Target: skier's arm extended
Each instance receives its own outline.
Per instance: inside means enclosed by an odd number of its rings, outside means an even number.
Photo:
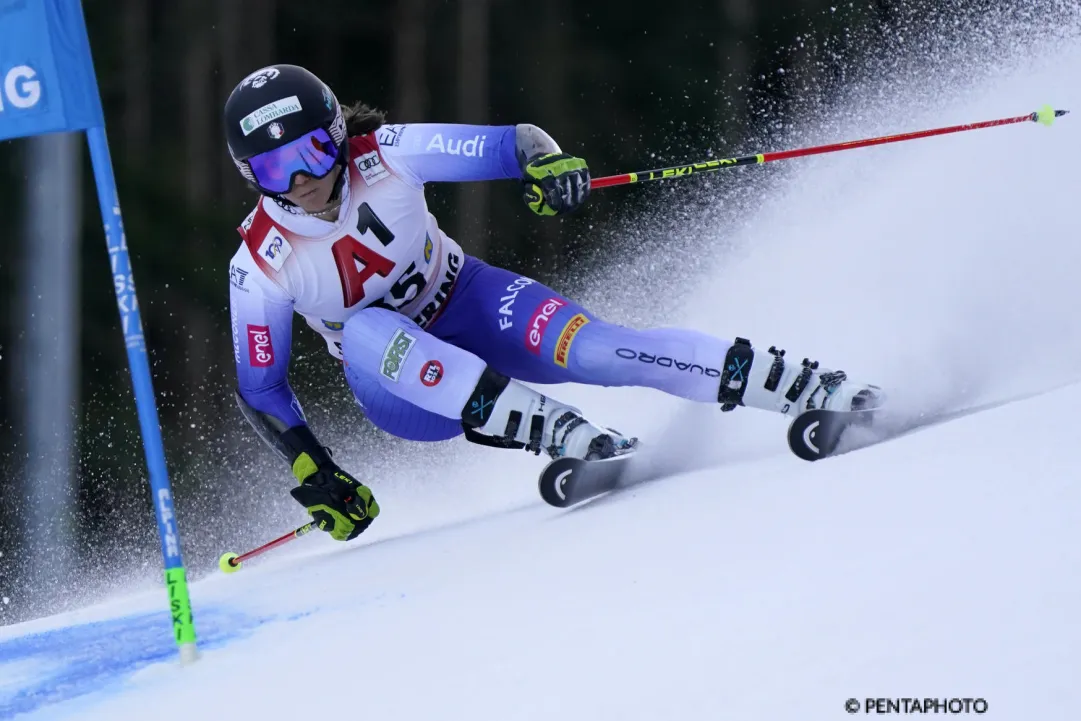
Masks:
[[[247,248],[242,245],[230,264],[230,318],[237,379],[237,397],[245,416],[263,439],[285,459],[292,461],[287,442],[279,437],[291,428],[307,428],[300,405],[288,383],[288,373],[292,329],[293,299],[258,267]]]
[[[230,292],[231,322],[237,378],[237,402],[244,416],[263,440],[289,464],[300,485],[291,490],[293,497],[308,509],[317,523],[337,540],[349,540],[360,534],[379,513],[379,507],[368,488],[338,467],[307,425],[299,403],[288,383],[288,373],[294,299],[258,268],[246,246],[241,246],[230,266]]]
[[[589,189],[589,172],[585,161],[562,152],[558,144],[543,130],[532,124],[497,126],[422,123],[399,125],[384,125],[375,132],[381,152],[388,166],[408,182],[419,188],[426,182],[454,182],[508,179],[523,180],[525,200],[532,210],[541,215],[554,215],[572,211],[585,202]]]

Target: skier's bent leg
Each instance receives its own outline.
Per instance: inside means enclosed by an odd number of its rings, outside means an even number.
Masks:
[[[604,458],[630,449],[634,444],[614,431],[596,426],[584,418],[578,409],[554,400],[489,368],[478,356],[430,335],[406,317],[386,309],[368,308],[352,316],[344,327],[342,345],[347,381],[371,420],[389,433],[416,440],[441,440],[452,437],[464,429],[469,440],[487,445],[543,451],[554,457]]]
[[[576,382],[604,386],[645,386],[695,401],[717,403],[728,409],[743,405],[795,416],[812,407],[849,408],[880,402],[877,388],[847,380],[844,372],[827,370],[810,361],[794,363],[778,349],[760,350],[739,339],[732,341],[690,330],[674,328],[634,329],[603,321],[578,304],[542,284],[470,257],[466,261],[452,301],[446,305],[443,317],[430,327],[434,335],[477,354],[494,368],[511,377],[538,383]]]
[[[431,442],[448,440],[462,434],[462,427],[458,420],[445,417],[417,406],[391,393],[379,382],[375,374],[358,372],[352,368],[346,370],[346,377],[358,404],[372,423],[383,431],[407,440]]]
[[[690,330],[668,328],[637,330],[595,320],[582,326],[566,350],[569,368],[577,382],[605,385],[628,385],[652,387],[691,400],[720,403],[725,411],[742,405],[794,416],[814,408],[857,409],[880,404],[883,396],[877,387],[850,381],[844,371],[831,371],[808,359],[797,363],[789,359],[784,351],[771,346],[765,352],[739,337],[733,342]]]
[[[460,412],[462,401],[472,390],[480,371],[472,366],[479,361],[470,354],[441,342],[427,334],[406,317],[388,310],[369,308],[357,313],[347,321],[343,330],[342,347],[345,376],[357,402],[374,425],[385,431],[408,440],[425,441],[442,441],[461,434]]]

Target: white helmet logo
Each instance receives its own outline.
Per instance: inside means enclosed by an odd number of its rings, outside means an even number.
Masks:
[[[281,138],[284,134],[284,129],[282,125],[277,122],[273,122],[268,127],[268,133],[273,139],[277,139]]]
[[[271,80],[275,79],[281,74],[277,68],[271,67],[258,70],[250,75],[241,82],[241,87],[246,87],[250,86],[257,89],[264,86]]]

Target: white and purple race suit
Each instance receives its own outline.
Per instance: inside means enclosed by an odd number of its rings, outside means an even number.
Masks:
[[[306,423],[287,378],[294,313],[325,338],[329,352],[343,361],[347,381],[369,419],[388,432],[413,440],[445,440],[461,432],[461,412],[486,365],[512,378],[535,383],[573,382],[609,386],[647,386],[696,401],[717,402],[721,366],[731,342],[681,328],[637,330],[604,322],[576,303],[540,283],[465,255],[459,245],[441,230],[425,201],[424,183],[520,179],[514,126],[412,124],[382,126],[374,133],[349,139],[349,173],[336,221],[291,212],[264,196],[239,228],[243,241],[230,266],[231,323],[239,392],[250,406],[279,420],[287,428]]]

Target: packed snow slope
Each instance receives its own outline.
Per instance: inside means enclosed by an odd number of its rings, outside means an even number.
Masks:
[[[826,462],[809,465],[783,454],[693,472],[629,489],[564,513],[536,504],[476,521],[347,547],[318,543],[239,572],[195,584],[196,618],[213,642],[197,664],[183,669],[171,661],[139,667],[150,659],[171,655],[167,621],[155,595],[83,613],[49,634],[56,620],[5,629],[0,636],[0,712],[35,710],[27,718],[190,720],[194,718],[294,719],[315,713],[402,719],[655,719],[659,718],[842,719],[845,700],[885,697],[984,698],[990,719],[1076,719],[1081,641],[1079,580],[1081,509],[1074,409],[1081,403],[1081,386],[1003,407]],[[93,673],[100,674],[81,697],[51,703]],[[114,621],[87,625],[97,615]]]
[[[1081,705],[1080,669],[1081,465],[1076,452],[1081,385],[961,419],[817,465],[798,461],[784,448],[784,419],[747,408],[728,414],[637,389],[552,388],[551,393],[663,450],[676,474],[565,512],[544,506],[534,488],[539,459],[464,444],[351,450],[343,431],[330,441],[350,470],[364,470],[376,489],[384,514],[360,540],[344,545],[314,533],[228,577],[212,573],[191,587],[203,659],[187,668],[176,666],[159,582],[79,611],[0,629],[0,719],[295,719],[301,716],[415,719],[843,719],[849,698],[985,698],[990,719],[1076,719]],[[606,278],[600,309],[615,320],[686,325],[725,337],[742,336],[882,384],[900,405],[956,407],[1054,386],[1081,376],[1077,270],[1081,265],[1077,205],[1081,120],[1075,112],[1052,127],[1013,126],[795,161],[729,225],[684,213],[661,245],[675,249],[669,258],[644,252]],[[905,83],[903,77],[793,131],[793,146],[1024,114],[1048,103],[1080,111],[1081,44],[1071,40],[985,62],[977,57]],[[304,521],[285,496],[283,484],[267,490],[266,539]],[[960,89],[949,84],[961,71],[980,76]],[[730,176],[753,182],[754,167]],[[1014,37],[1000,28],[988,41]]]

